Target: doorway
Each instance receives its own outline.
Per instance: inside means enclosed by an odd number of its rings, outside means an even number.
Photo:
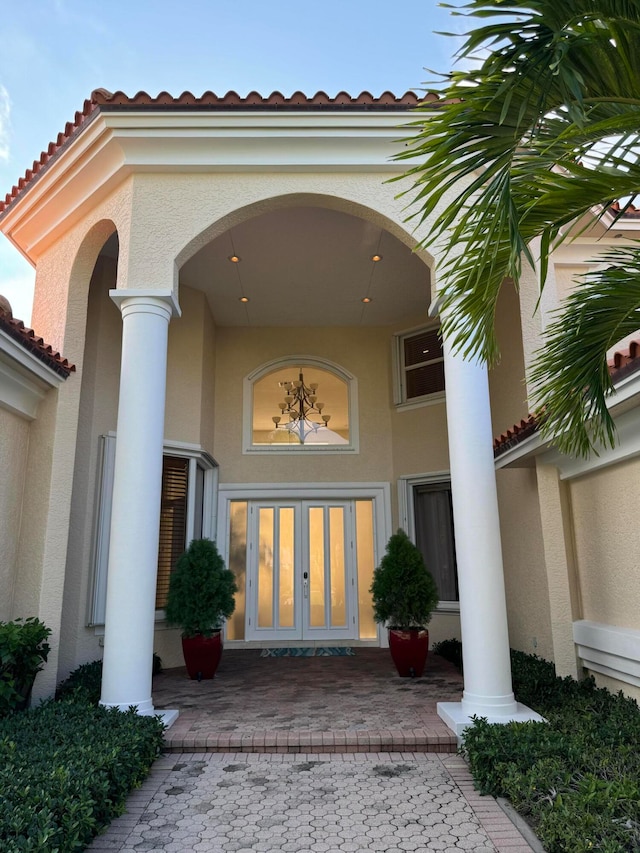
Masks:
[[[229,527],[227,536],[228,562],[237,579],[236,611],[227,624],[227,640],[264,645],[321,644],[332,645],[351,641],[377,643],[378,636],[369,589],[376,563],[375,500],[342,497],[307,499],[297,497],[290,499],[230,500],[228,504]]]

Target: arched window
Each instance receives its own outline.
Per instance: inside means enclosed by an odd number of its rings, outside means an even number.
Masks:
[[[353,451],[357,449],[356,379],[342,368],[325,360],[308,356],[294,356],[268,363],[250,374],[245,381],[245,452],[334,452]]]

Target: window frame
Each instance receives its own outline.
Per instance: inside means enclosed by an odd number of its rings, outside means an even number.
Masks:
[[[399,332],[394,333],[392,344],[393,378],[393,384],[394,404],[397,411],[409,410],[444,402],[446,398],[446,389],[417,397],[407,399],[406,392],[407,383],[406,378],[407,370],[414,369],[420,365],[412,365],[407,369],[404,359],[404,344],[405,340],[423,333],[439,329],[440,325],[437,321],[418,326]],[[444,356],[429,360],[424,364],[444,362]]]
[[[358,387],[356,377],[344,368],[328,359],[306,355],[290,355],[267,362],[250,372],[243,380],[243,440],[242,451],[243,455],[265,454],[288,455],[294,453],[334,455],[348,453],[359,453]],[[278,369],[303,367],[306,365],[332,373],[347,384],[348,419],[350,441],[345,445],[253,445],[253,385],[266,375]]]
[[[416,544],[414,487],[418,486],[429,485],[451,488],[450,471],[442,471],[427,474],[405,475],[398,479],[398,495],[400,526],[404,529],[412,542]],[[454,601],[440,600],[437,612],[445,612],[460,613],[460,601]]]
[[[100,437],[101,449],[99,456],[99,470],[92,564],[93,574],[88,603],[87,627],[94,627],[102,634],[105,622],[107,579],[113,486],[115,463],[116,433],[110,432]],[[218,467],[213,457],[197,445],[166,440],[163,445],[163,456],[189,458],[186,535],[185,549],[193,538],[196,514],[196,474],[199,467],[203,472],[202,517],[202,537],[216,539]],[[165,621],[164,609],[155,609],[155,622]]]

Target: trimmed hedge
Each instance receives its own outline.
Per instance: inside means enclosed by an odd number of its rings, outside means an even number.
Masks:
[[[543,715],[547,723],[512,723],[505,725],[489,725],[485,719],[477,719],[465,733],[463,753],[467,756],[476,786],[482,793],[506,797],[533,826],[548,853],[592,853],[620,853],[640,850],[640,713],[635,701],[620,693],[616,695],[596,686],[592,677],[581,681],[556,677],[553,664],[534,656],[512,650],[511,656],[514,691],[517,698]],[[451,641],[447,641],[445,652],[452,653]]]
[[[101,694],[101,684],[103,663],[101,659],[81,665],[69,675],[67,679],[59,684],[56,691],[56,699],[74,698],[79,701],[85,701],[90,704],[98,705]],[[162,672],[162,665],[161,658],[154,651],[153,656],[152,672],[154,676]]]
[[[39,853],[66,853],[83,850],[93,837],[116,816],[123,813],[126,798],[131,788],[138,786],[146,776],[163,745],[163,726],[159,718],[139,716],[133,710],[124,713],[117,710],[90,706],[80,701],[65,700],[56,702],[50,701],[32,710],[0,720],[0,849],[5,853],[32,851]]]

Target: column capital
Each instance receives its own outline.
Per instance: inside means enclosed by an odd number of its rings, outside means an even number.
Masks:
[[[159,308],[169,312],[169,317],[181,317],[181,310],[175,292],[158,289],[146,288],[123,288],[110,290],[109,295],[123,313],[126,308]]]

